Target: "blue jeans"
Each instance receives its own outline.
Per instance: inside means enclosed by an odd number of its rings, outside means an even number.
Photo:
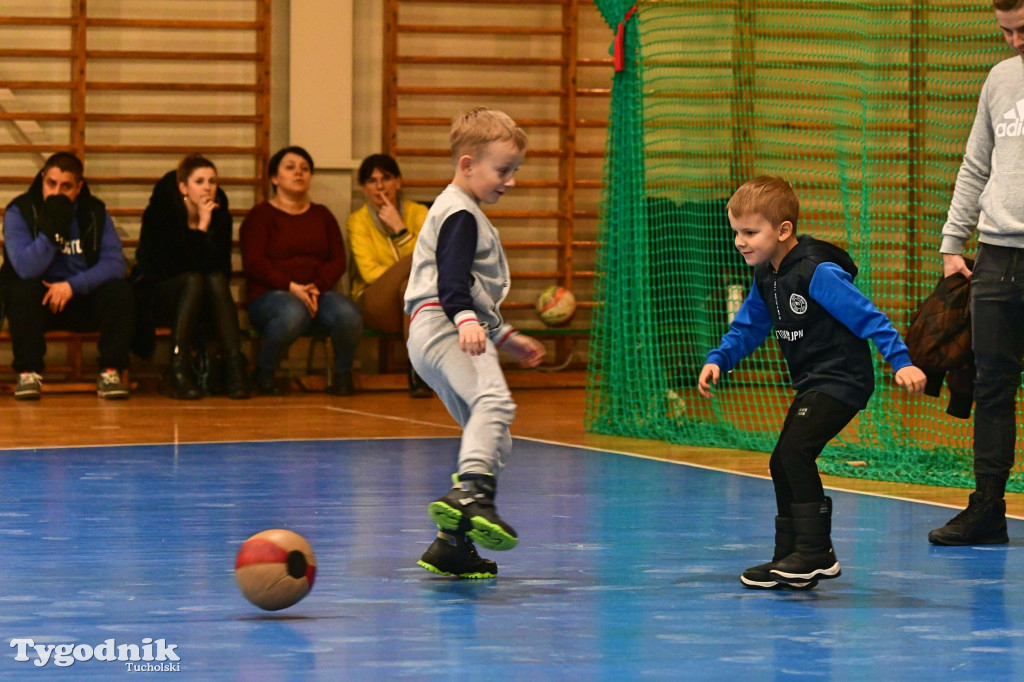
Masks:
[[[974,468],[976,478],[1000,479],[1004,484],[1015,462],[1016,414],[1016,397],[1021,384],[1022,360],[1024,356],[1024,250],[981,243],[973,272],[970,301],[973,345],[976,365],[974,431]]]
[[[292,343],[309,331],[315,322],[328,330],[334,354],[334,369],[339,377],[351,373],[354,355],[362,334],[363,327],[362,318],[356,305],[345,295],[335,291],[324,292],[318,299],[318,309],[315,317],[311,317],[304,304],[295,296],[288,292],[279,290],[269,292],[259,297],[249,305],[248,311],[250,322],[262,335],[260,349],[255,362],[257,372],[263,376],[272,376]]]

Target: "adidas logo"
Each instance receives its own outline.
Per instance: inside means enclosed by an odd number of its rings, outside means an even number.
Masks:
[[[1024,135],[1024,99],[1017,101],[1016,107],[1003,114],[1004,121],[997,124],[994,131],[996,138],[1020,136]]]

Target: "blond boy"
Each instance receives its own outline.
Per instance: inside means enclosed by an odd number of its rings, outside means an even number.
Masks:
[[[519,541],[515,530],[498,516],[494,504],[497,476],[512,447],[509,429],[516,409],[498,360],[499,347],[530,368],[539,364],[545,352],[543,345],[529,336],[519,334],[501,317],[500,306],[510,288],[509,269],[497,231],[480,209],[481,204],[495,204],[515,183],[514,177],[525,157],[526,135],[506,113],[482,107],[455,117],[450,131],[454,178],[432,205],[418,239],[405,298],[405,312],[411,316],[408,347],[413,369],[431,386],[463,430],[453,488],[429,506],[429,514],[439,528],[437,537],[418,563],[434,573],[469,578],[491,578],[497,575],[496,563],[478,556],[473,541],[493,550],[509,550]]]

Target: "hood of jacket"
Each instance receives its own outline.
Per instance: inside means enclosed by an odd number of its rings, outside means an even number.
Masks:
[[[817,263],[830,262],[837,264],[854,279],[858,272],[858,267],[846,251],[829,242],[815,238],[809,235],[797,235],[798,243],[785,257],[780,264],[778,272],[780,276],[786,271],[796,265],[800,260],[809,259]]]

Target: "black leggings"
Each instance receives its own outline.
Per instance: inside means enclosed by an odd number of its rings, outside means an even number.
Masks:
[[[770,458],[770,470],[775,489],[779,516],[791,517],[791,503],[810,503],[820,501],[825,495],[816,463],[817,457],[828,443],[855,417],[859,410],[820,392],[810,392],[797,397],[790,407],[776,446]]]
[[[221,350],[226,356],[240,351],[240,338],[237,309],[231,294],[229,280],[223,272],[202,273],[188,272],[160,282],[154,292],[154,312],[156,324],[162,326],[171,326],[173,335],[173,344],[179,344],[186,349],[200,348],[214,341],[220,341]]]

